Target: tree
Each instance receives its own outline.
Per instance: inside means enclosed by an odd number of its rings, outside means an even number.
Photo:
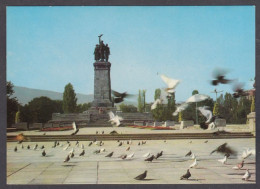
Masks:
[[[178,121],[181,122],[182,120],[182,112],[179,112]]]
[[[219,115],[219,104],[216,102],[213,109],[213,115]]]
[[[91,103],[85,103],[83,104],[78,104],[76,108],[76,112],[79,113],[81,113],[87,110],[91,107]]]
[[[199,94],[199,91],[197,90],[193,90],[192,95]]]
[[[15,118],[15,123],[19,123],[20,121],[20,112],[19,109],[16,113]]]
[[[138,111],[142,113],[143,112],[145,111],[145,96],[146,90],[139,90],[138,101]]]
[[[76,112],[77,102],[76,94],[75,93],[73,87],[71,83],[68,83],[65,87],[63,95],[63,109],[64,113],[72,113]]]
[[[146,98],[145,94],[146,96],[146,90],[144,90],[142,91],[143,103],[143,112],[146,112],[146,101],[145,96]]]
[[[19,104],[18,101],[16,97],[12,97],[13,93],[14,95],[13,85],[10,81],[6,83],[6,90],[7,106],[7,127],[11,127],[12,125],[15,121],[15,117],[17,110],[18,112],[18,108]]]
[[[154,100],[159,99],[161,94],[161,89],[156,89],[155,91]]]

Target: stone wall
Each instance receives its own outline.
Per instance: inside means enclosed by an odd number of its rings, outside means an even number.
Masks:
[[[182,129],[192,126],[194,126],[194,121],[192,120],[188,120],[190,121],[181,121],[181,124],[180,129]]]

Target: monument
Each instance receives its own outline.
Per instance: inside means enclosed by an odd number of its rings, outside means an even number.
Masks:
[[[100,108],[103,107],[112,107],[113,105],[111,98],[111,86],[110,73],[111,63],[107,61],[109,60],[110,50],[107,43],[105,46],[102,40],[101,41],[102,33],[99,37],[99,44],[97,44],[94,53],[95,63],[93,64],[94,68],[94,100],[92,103],[92,107]]]

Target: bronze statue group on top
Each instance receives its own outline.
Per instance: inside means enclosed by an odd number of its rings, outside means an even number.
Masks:
[[[99,44],[96,44],[95,51],[94,50],[95,59],[96,61],[100,61],[99,60],[108,62],[109,57],[110,53],[110,50],[107,43],[106,46],[103,41],[102,42],[101,38],[103,34],[102,34],[98,36],[99,38]]]

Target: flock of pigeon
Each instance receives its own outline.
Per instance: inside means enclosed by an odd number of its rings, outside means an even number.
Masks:
[[[225,75],[228,71],[218,68],[220,69],[215,69],[213,72],[213,80],[211,80],[211,85],[215,86],[219,84],[229,84],[233,83],[233,92],[234,90],[233,96],[234,98],[238,98],[244,96],[248,96],[249,92],[243,90],[243,84],[239,83],[235,80],[226,79]],[[166,88],[161,89],[160,97],[154,101],[152,105],[151,106],[151,110],[152,110],[156,109],[159,104],[167,103],[167,99],[171,97],[175,92],[176,87],[180,84],[180,80],[170,78],[165,75],[161,74],[160,76],[167,86]],[[172,113],[173,116],[177,116],[179,112],[183,111],[184,110],[192,103],[200,102],[210,98],[208,95],[200,94],[195,94],[189,98],[184,102],[177,106],[176,110]],[[204,106],[196,108],[200,111],[202,115],[206,117],[207,121],[200,123],[200,127],[203,129],[212,129],[216,128],[214,122],[216,118],[217,117],[212,115],[212,113],[207,106]],[[112,91],[112,92],[114,96],[114,102],[117,103],[123,102],[124,98],[126,98],[134,95],[130,95],[125,92],[124,93],[120,93],[115,91]],[[123,118],[113,114],[113,112],[109,112],[110,122],[114,125],[119,126],[121,120],[122,122]],[[254,88],[255,88],[255,83],[253,84]]]
[[[65,163],[71,161],[75,156],[75,148],[81,149],[81,152],[77,154],[78,158],[85,155],[85,148],[84,144],[80,144],[77,140],[73,148],[71,141],[63,142],[55,141],[52,148],[63,148],[63,151],[66,151],[70,150],[66,156],[63,162]],[[224,155],[224,159],[219,159],[218,161],[225,165],[229,157],[233,155],[237,156],[237,152],[227,145],[227,143],[224,143],[212,151],[210,155],[214,153],[219,153]],[[185,174],[180,177],[180,180],[187,179],[191,177],[190,169],[198,167],[198,163],[196,155],[190,150],[184,157],[191,157],[192,160],[194,160],[187,170]],[[152,162],[163,156],[163,151],[153,154],[149,152],[142,155],[141,160],[148,162]],[[239,169],[243,168],[245,159],[252,155],[255,155],[255,150],[246,149],[242,154],[241,159],[242,159],[241,163],[237,164],[233,169]],[[127,146],[126,152],[130,151],[131,147],[133,144],[133,140],[121,141],[117,140],[117,147],[123,146],[121,147]],[[101,148],[92,152],[95,154],[104,154],[104,157],[107,158],[115,157],[115,155],[114,151],[110,152],[105,155],[106,151],[107,152],[105,148]],[[43,144],[40,148],[37,143],[32,147],[33,150],[38,150],[38,149],[42,150],[40,154],[44,157],[48,156],[45,150],[45,146]],[[128,154],[124,153],[119,156],[116,156],[116,158],[119,158],[123,160],[128,159],[133,159],[136,153],[132,152],[134,153]],[[94,145],[99,146],[104,146],[104,142],[95,140],[90,142],[89,142],[88,146]],[[146,178],[147,174],[147,169],[143,173],[133,178],[137,180],[142,180]],[[241,180],[249,181],[251,174],[247,168],[246,171]],[[23,142],[22,140],[17,143],[21,145],[21,149],[27,148],[29,150],[31,149],[31,145],[27,145],[27,147],[23,146]],[[138,141],[140,142],[135,142],[138,146],[145,145],[147,141]],[[17,152],[18,150],[17,146],[15,146],[14,151]],[[207,143],[208,141],[203,142]]]

